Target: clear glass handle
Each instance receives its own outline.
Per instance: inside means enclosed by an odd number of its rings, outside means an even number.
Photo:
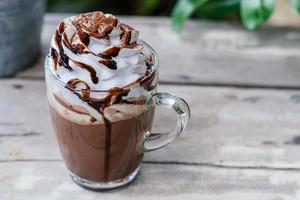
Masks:
[[[190,110],[188,105],[185,100],[182,99],[176,96],[166,93],[156,93],[151,96],[151,97],[148,102],[150,106],[162,106],[174,110],[177,115],[177,121],[176,125],[170,132],[166,133],[154,133],[148,132],[145,134],[144,147],[144,151],[147,152],[155,150],[165,146],[170,143],[178,137],[183,131],[187,125],[188,122],[190,118]]]

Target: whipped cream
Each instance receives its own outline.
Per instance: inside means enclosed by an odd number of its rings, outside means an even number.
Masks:
[[[139,38],[139,32],[130,26],[120,22],[116,17],[110,14],[104,14],[101,12],[93,12],[67,18],[60,23],[51,41],[50,54],[50,72],[66,85],[63,87],[53,89],[53,93],[61,94],[66,104],[78,107],[88,113],[97,120],[103,119],[103,112],[105,108],[113,104],[116,100],[125,96],[132,97],[142,96],[146,92],[144,84],[151,85],[156,77],[155,70],[153,67],[152,57],[151,52],[144,52],[144,44]],[[106,91],[104,92],[95,92],[97,91]]]
[[[145,63],[146,61],[145,55],[141,54],[143,48],[143,44],[138,38],[139,34],[136,30],[125,24],[121,23],[112,15],[99,12],[94,12],[71,17],[66,19],[59,25],[55,34],[51,42],[51,56],[53,61],[52,68],[52,72],[58,75],[59,79],[66,83],[73,79],[78,79],[84,82],[89,86],[91,90],[108,90],[115,87],[122,88],[132,83],[145,76],[147,68]]]

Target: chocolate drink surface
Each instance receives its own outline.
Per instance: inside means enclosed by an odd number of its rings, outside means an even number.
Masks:
[[[61,151],[67,166],[71,172],[78,175],[83,178],[95,181],[111,181],[120,179],[127,176],[135,170],[139,165],[143,157],[142,141],[144,136],[145,130],[149,130],[152,124],[153,110],[147,110],[139,114],[128,119],[121,120],[113,123],[96,125],[90,124],[79,124],[71,121],[65,118],[50,106],[54,129],[57,135]]]

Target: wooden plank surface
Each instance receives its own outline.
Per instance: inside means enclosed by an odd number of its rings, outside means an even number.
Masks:
[[[183,32],[179,34],[175,33],[171,30],[168,18],[120,17],[124,21],[140,30],[142,38],[153,46],[157,51],[161,60],[160,75],[161,82],[174,83],[184,83],[204,85],[210,84],[217,85],[225,85],[273,87],[285,87],[300,88],[300,70],[299,66],[300,60],[300,30],[296,28],[280,28],[263,26],[261,29],[255,32],[248,32],[239,26],[221,22],[217,23],[192,21],[188,22]],[[48,14],[45,18],[45,23],[42,36],[43,51],[45,55],[48,51],[50,39],[59,21],[68,15]],[[19,77],[28,78],[39,78],[43,77],[42,58],[34,69],[19,74]]]
[[[192,119],[184,134],[173,144],[157,152],[147,153],[145,161],[165,162],[196,163],[229,167],[244,167],[283,168],[300,168],[300,156],[298,152],[300,141],[299,129],[300,109],[300,92],[296,90],[287,90],[247,89],[188,86],[161,85],[159,90],[179,94],[188,101],[192,111]],[[51,127],[45,93],[45,83],[39,80],[34,81],[11,79],[1,81],[1,86],[6,89],[5,95],[0,95],[0,113],[7,113],[0,116],[0,160],[57,160],[61,159]],[[155,125],[157,129],[164,128],[171,118],[163,112],[159,112]],[[14,105],[12,107],[6,105]]]
[[[170,30],[169,18],[122,17],[123,20],[138,28],[146,41],[152,44],[161,56],[160,78],[162,83],[160,91],[178,94],[187,100],[192,110],[192,119],[184,134],[174,143],[160,150],[146,154],[141,175],[132,185],[117,192],[101,193],[90,192],[75,185],[68,176],[58,149],[50,122],[43,78],[42,57],[33,68],[19,74],[16,78],[0,80],[0,165],[0,200],[39,199],[63,200],[68,199],[81,200],[106,199],[110,200],[129,199],[167,199],[238,200],[267,199],[267,200],[300,199],[300,154],[298,154],[300,142],[300,90],[296,90],[300,85],[299,54],[300,35],[299,29],[264,27],[257,32],[248,32],[237,26],[224,23],[214,23],[190,21],[183,32],[178,35]],[[42,36],[43,54],[47,53],[50,38],[57,24],[66,15],[46,15],[44,28]],[[168,129],[174,121],[165,110],[156,116],[155,130]]]
[[[69,177],[63,163],[59,162],[22,162],[0,163],[0,199],[5,200],[18,200],[22,199],[39,200],[64,200],[68,199],[77,200],[94,200],[98,199],[111,200],[151,200],[155,199],[160,200],[180,200],[184,199],[195,200],[251,200],[255,199],[266,200],[290,200],[299,199],[300,175],[299,171],[288,171],[241,169],[237,170],[233,169],[214,168],[202,166],[168,165],[154,164],[143,164],[142,172],[134,183],[128,187],[117,191],[102,193],[98,193],[85,190],[74,184]]]

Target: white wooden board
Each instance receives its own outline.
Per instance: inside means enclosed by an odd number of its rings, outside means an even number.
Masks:
[[[161,85],[160,90],[177,94],[186,99],[190,105],[192,114],[191,122],[183,135],[173,144],[156,152],[146,154],[146,161],[167,162],[200,163],[232,167],[296,168],[300,168],[300,156],[298,152],[300,141],[300,123],[300,92],[295,90],[242,89],[187,86]],[[1,81],[1,87],[6,88],[5,95],[0,96],[0,122],[0,160],[37,159],[61,159],[52,130],[45,93],[45,85],[43,81],[35,81],[11,79]],[[159,112],[154,126],[159,130],[165,128],[170,117],[164,112]]]

